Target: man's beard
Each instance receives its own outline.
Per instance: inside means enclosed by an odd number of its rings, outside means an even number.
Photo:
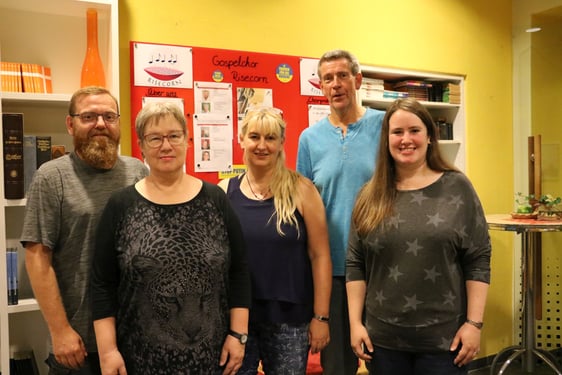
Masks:
[[[95,168],[108,170],[113,167],[118,157],[118,139],[117,141],[108,137],[98,137],[94,139],[74,137],[74,144],[75,152],[89,165]]]

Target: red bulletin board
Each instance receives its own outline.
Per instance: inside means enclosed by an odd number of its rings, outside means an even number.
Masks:
[[[232,87],[232,99],[233,107],[237,107],[237,88],[263,88],[272,90],[273,106],[282,110],[284,119],[287,124],[285,149],[288,168],[295,168],[299,134],[308,126],[308,104],[328,104],[324,97],[301,95],[300,84],[300,61],[302,57],[231,50],[194,47],[188,47],[192,53],[192,81],[231,83]],[[142,106],[143,97],[170,97],[183,99],[190,137],[189,142],[190,147],[186,160],[186,172],[214,184],[219,180],[218,172],[194,172],[193,126],[194,104],[194,88],[183,88],[171,87],[173,83],[152,87],[135,85],[134,48],[135,44],[146,44],[139,42],[130,42],[131,66],[131,128],[133,156],[142,158],[137,142],[134,121]],[[238,129],[237,118],[237,108],[233,108],[233,164],[243,164],[243,153],[236,138]],[[150,45],[167,46],[155,44]]]

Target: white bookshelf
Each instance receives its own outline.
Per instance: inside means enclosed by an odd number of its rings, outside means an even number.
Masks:
[[[421,102],[428,110],[434,118],[444,118],[453,125],[453,140],[439,140],[440,148],[445,158],[462,171],[466,173],[465,122],[464,77],[459,75],[442,74],[392,68],[363,65],[361,71],[364,77],[381,79],[387,81],[397,81],[409,79],[445,83],[450,82],[460,85],[461,91],[461,104],[453,104],[440,102],[426,101]],[[393,99],[366,99],[362,98],[362,105],[384,110],[395,100]]]
[[[86,50],[86,10],[93,7],[98,13],[98,40],[101,58],[104,65],[107,87],[119,98],[118,0],[0,0],[0,61],[34,63],[50,67],[52,72],[53,94],[17,93],[0,91],[0,112],[16,112],[24,114],[24,134],[51,135],[53,144],[64,144],[68,150],[72,150],[72,139],[66,132],[65,119],[71,94],[79,88],[81,69]],[[43,361],[48,353],[48,332],[36,300],[34,299],[24,267],[25,252],[19,241],[26,199],[4,200],[3,169],[0,166],[0,243],[4,247],[17,245],[19,249],[19,268],[20,280],[18,305],[7,305],[6,263],[4,254],[0,260],[0,370],[3,375],[10,375],[9,361],[11,352],[18,350],[33,350],[41,375],[45,375],[49,372]],[[0,131],[0,143],[3,138]]]

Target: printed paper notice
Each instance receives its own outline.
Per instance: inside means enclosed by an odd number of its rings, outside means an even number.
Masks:
[[[193,84],[192,59],[192,49],[188,47],[154,44],[138,43],[134,43],[134,86],[140,86],[174,88],[192,88]]]
[[[232,169],[232,157],[233,153],[232,146],[233,122],[231,116],[217,115],[210,113],[199,113],[194,116],[193,126],[194,132],[194,168],[195,172],[208,172],[230,170]]]

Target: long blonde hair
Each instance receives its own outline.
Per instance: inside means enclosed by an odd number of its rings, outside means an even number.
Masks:
[[[276,214],[276,227],[277,231],[280,235],[285,236],[280,225],[285,224],[295,226],[300,235],[300,230],[295,213],[297,209],[299,173],[286,167],[285,162],[285,150],[281,149],[278,156],[270,184],[270,190],[273,196],[275,211],[271,218]],[[269,108],[265,107],[249,111],[242,122],[240,128],[240,136],[245,138],[250,128],[255,129],[265,135],[272,135],[284,140],[286,124],[281,115],[280,111],[274,108]],[[246,153],[244,153],[244,159],[247,165],[246,157]]]
[[[400,109],[409,112],[420,118],[426,128],[430,142],[426,155],[426,161],[429,168],[439,172],[458,170],[444,159],[440,152],[438,144],[438,131],[431,115],[424,106],[413,98],[395,100],[387,110],[382,123],[382,129],[375,171],[372,177],[362,188],[358,194],[352,214],[352,221],[359,235],[364,236],[381,224],[386,217],[392,214],[393,206],[397,195],[396,180],[397,179],[395,162],[389,151],[389,121],[393,114]]]

